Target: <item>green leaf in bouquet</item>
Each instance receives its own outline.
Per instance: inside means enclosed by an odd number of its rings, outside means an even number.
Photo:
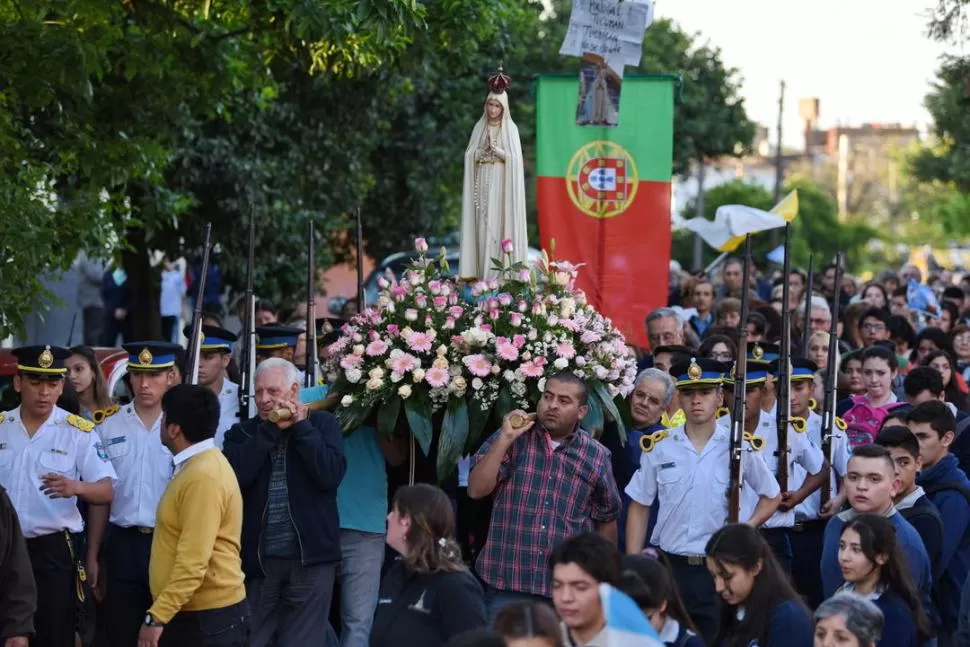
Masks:
[[[618,394],[613,400],[614,404],[619,412],[624,425],[627,430],[635,428],[630,407],[630,400]]]
[[[423,394],[414,394],[405,400],[405,412],[411,431],[426,457],[429,453],[433,432],[431,418],[431,404]]]
[[[588,410],[581,422],[581,426],[589,432],[594,438],[598,438],[602,434],[604,423],[604,414],[602,405],[598,397],[590,392],[587,402]]]
[[[445,413],[439,440],[437,463],[437,473],[439,482],[450,475],[456,468],[458,459],[462,454],[468,437],[470,420],[467,403],[464,398],[453,398],[448,401]]]
[[[515,409],[510,388],[506,382],[500,389],[496,403],[493,410],[499,424],[503,421],[506,415]]]
[[[388,438],[392,437],[396,429],[401,407],[401,398],[395,396],[389,402],[378,407],[377,416],[377,428],[378,432]]]
[[[626,427],[622,416],[619,410],[604,383],[596,380],[592,385],[593,394],[600,400],[605,411],[615,423],[617,426],[618,432],[623,442],[626,443]]]
[[[465,448],[465,453],[470,453],[477,450],[477,444],[491,416],[491,409],[483,411],[477,402],[473,400],[467,407],[469,422],[469,431]]]
[[[352,433],[361,425],[371,412],[372,407],[362,405],[356,402],[348,407],[339,407],[336,416],[343,432],[346,435]]]

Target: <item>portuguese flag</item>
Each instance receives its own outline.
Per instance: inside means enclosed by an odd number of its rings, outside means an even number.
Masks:
[[[653,309],[667,305],[671,233],[670,207],[672,167],[674,79],[670,77],[628,75],[623,79],[618,127],[576,126],[576,111],[579,83],[577,76],[544,75],[537,80],[537,160],[539,227],[542,248],[549,249],[551,239],[555,241],[554,259],[586,264],[579,272],[578,286],[585,291],[592,306],[611,319],[633,344],[646,348],[645,316]]]

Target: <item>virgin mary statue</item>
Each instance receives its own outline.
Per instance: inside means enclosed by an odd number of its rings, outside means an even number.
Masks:
[[[493,267],[492,259],[506,260],[502,250],[502,241],[511,240],[513,248],[512,262],[524,262],[527,256],[527,235],[523,156],[518,130],[511,118],[506,90],[511,80],[499,69],[498,73],[489,78],[490,91],[485,102],[483,114],[475,126],[464,156],[464,175],[460,245],[459,278],[467,280],[493,278],[499,274]]]

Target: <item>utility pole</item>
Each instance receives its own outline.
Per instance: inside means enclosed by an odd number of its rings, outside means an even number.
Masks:
[[[777,138],[775,164],[774,201],[776,205],[781,199],[783,179],[783,154],[782,150],[783,118],[784,109],[785,81],[781,79],[780,84],[780,93],[778,103]],[[771,234],[772,246],[775,247],[779,244],[779,229],[774,229]]]

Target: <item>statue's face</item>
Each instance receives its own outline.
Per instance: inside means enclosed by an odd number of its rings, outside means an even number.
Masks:
[[[489,99],[486,104],[486,112],[487,116],[490,121],[496,121],[502,118],[503,111],[504,109],[502,104],[496,99]]]

